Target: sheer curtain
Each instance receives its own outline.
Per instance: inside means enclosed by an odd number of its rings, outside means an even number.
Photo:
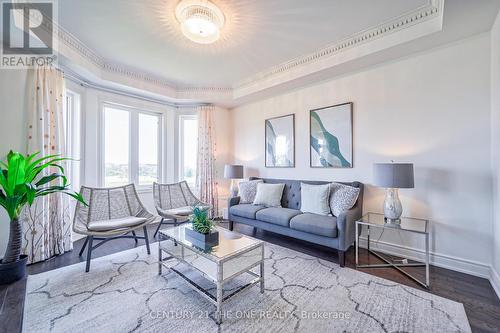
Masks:
[[[63,102],[65,91],[65,84],[62,72],[54,68],[41,67],[34,70],[34,84],[30,87],[32,99],[28,117],[28,153],[40,152],[39,156],[58,154],[65,156],[65,141],[63,118]],[[41,261],[73,249],[71,234],[71,213],[69,197],[58,194],[51,194],[37,199],[31,207],[24,210],[23,215],[23,227],[24,231],[23,248],[23,253],[27,255],[30,263]],[[63,167],[67,170],[67,163],[60,163]],[[47,172],[58,172],[58,170],[48,170]]]
[[[218,210],[218,194],[217,189],[216,160],[215,156],[216,152],[214,117],[215,108],[212,106],[199,106],[197,111],[198,117],[198,157],[197,164],[196,185],[201,201],[210,204],[212,208],[210,212],[210,217],[216,217]]]

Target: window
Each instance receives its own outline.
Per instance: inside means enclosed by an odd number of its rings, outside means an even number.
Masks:
[[[103,119],[104,125],[103,180],[104,186],[110,187],[133,183],[145,187],[160,179],[161,162],[161,114],[144,111],[116,105],[105,105]]]
[[[104,121],[105,127],[104,132],[105,152],[104,156],[105,174],[105,186],[119,186],[130,182],[129,154],[130,148],[130,114],[128,111],[107,107],[105,108]]]
[[[197,159],[198,124],[197,117],[194,115],[181,115],[179,125],[179,159],[180,163],[179,168],[179,176],[180,180],[186,180],[191,187],[195,186],[196,179]]]
[[[153,182],[158,180],[158,144],[159,140],[158,136],[159,116],[140,113],[139,118],[139,185],[145,185],[152,184]]]
[[[81,179],[81,122],[80,99],[80,95],[69,90],[66,90],[63,108],[63,124],[66,149],[65,156],[74,159],[68,162],[68,165],[65,171],[69,181],[72,190],[76,191],[80,191]]]

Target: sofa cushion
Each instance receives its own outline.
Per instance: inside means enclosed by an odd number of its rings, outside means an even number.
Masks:
[[[257,183],[257,191],[256,196],[253,203],[256,205],[263,205],[267,207],[281,207],[281,201],[284,188],[285,184],[275,184]]]
[[[332,183],[331,186],[330,205],[333,216],[339,216],[341,213],[350,209],[354,206],[358,198],[360,193],[360,189],[355,187],[350,186],[338,183]]]
[[[309,213],[305,213],[293,217],[290,221],[290,228],[293,229],[313,234],[325,236],[330,237],[337,237],[337,221],[336,217],[332,216],[325,216],[314,214]]]
[[[125,228],[131,227],[142,224],[148,220],[145,218],[141,218],[133,216],[119,218],[113,219],[92,221],[88,223],[88,229],[94,231],[108,231]]]
[[[287,208],[283,208],[271,207],[272,208],[267,208],[260,210],[256,213],[256,219],[266,222],[283,226],[289,227],[290,219],[297,215],[301,214],[301,211]]]
[[[265,207],[260,205],[246,204],[241,204],[230,207],[230,212],[231,214],[236,216],[243,217],[251,219],[255,219],[256,217],[256,213],[260,210],[264,209]]]
[[[257,187],[258,183],[263,183],[263,180],[253,180],[251,181],[240,182],[239,184],[239,188],[240,204],[247,204],[252,203],[254,202],[257,191]]]
[[[330,196],[330,184],[317,185],[313,185],[305,183],[301,183],[301,211],[305,213],[312,213],[325,216],[330,214],[329,198]]]

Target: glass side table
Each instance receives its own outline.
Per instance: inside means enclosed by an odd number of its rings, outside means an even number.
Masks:
[[[429,287],[429,221],[424,219],[411,218],[401,217],[401,225],[386,223],[383,214],[373,213],[366,213],[360,220],[356,221],[356,228],[355,259],[357,268],[376,268],[391,267],[396,269],[422,286],[428,289]],[[400,263],[396,263],[387,259],[378,253],[370,249],[370,228],[376,228],[384,230],[389,230],[420,235],[425,238],[425,262],[415,262],[409,263],[407,259],[403,258]],[[364,225],[367,230],[367,249],[368,253],[373,255],[384,262],[383,264],[369,264],[359,265],[359,235]],[[414,276],[402,269],[402,267],[422,267],[425,266],[425,282],[420,280]]]

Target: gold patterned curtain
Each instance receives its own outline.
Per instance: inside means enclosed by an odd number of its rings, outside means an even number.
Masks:
[[[63,118],[63,102],[65,91],[65,84],[62,72],[54,68],[39,67],[35,70],[31,96],[32,100],[28,118],[28,153],[40,152],[40,156],[59,154],[65,156],[65,142]],[[30,263],[41,261],[73,249],[71,230],[71,210],[69,197],[57,193],[36,199],[31,207],[25,209],[22,216],[24,234],[23,243],[23,253],[27,255]],[[67,170],[67,163],[62,162],[62,166]],[[47,170],[46,176],[49,172],[58,172],[58,170]]]
[[[218,210],[218,199],[216,167],[216,146],[215,139],[214,116],[215,108],[212,106],[198,106],[198,154],[196,180],[196,187],[201,201],[210,204],[212,208],[210,212],[210,217],[216,217]]]

